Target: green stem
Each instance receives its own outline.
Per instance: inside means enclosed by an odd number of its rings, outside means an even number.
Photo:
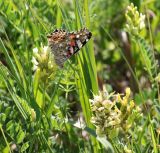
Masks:
[[[12,152],[10,149],[10,147],[8,143],[3,130],[2,127],[0,128],[5,141],[10,153]]]

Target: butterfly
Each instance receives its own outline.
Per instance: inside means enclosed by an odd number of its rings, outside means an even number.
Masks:
[[[92,34],[88,29],[84,28],[76,32],[68,32],[64,30],[60,29],[58,29],[54,30],[51,34],[47,36],[49,45],[51,49],[51,51],[54,55],[55,61],[58,66],[63,67],[64,62],[69,59],[69,58],[80,50],[88,41],[91,38]]]

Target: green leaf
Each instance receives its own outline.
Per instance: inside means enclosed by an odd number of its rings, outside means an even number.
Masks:
[[[112,145],[107,141],[106,137],[96,137],[97,139],[104,147],[109,153],[114,153],[114,151]]]
[[[25,134],[21,129],[18,133],[17,137],[16,138],[18,144],[22,142],[25,137]]]
[[[5,153],[9,153],[10,151],[9,147],[7,145],[3,150],[2,152]]]
[[[22,146],[21,148],[21,152],[27,151],[26,150],[29,146],[29,142],[25,142]]]
[[[6,115],[4,113],[0,113],[0,123],[3,124],[4,123],[6,119]]]
[[[5,110],[5,113],[7,116],[11,113],[12,109],[9,105]]]
[[[6,124],[6,130],[9,131],[12,127],[14,125],[14,121],[12,120],[10,121]]]

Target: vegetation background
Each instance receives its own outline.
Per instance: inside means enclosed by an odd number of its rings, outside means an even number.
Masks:
[[[160,77],[159,73],[160,31],[160,0],[64,0],[10,0],[6,1],[0,0],[0,143],[0,152],[6,153],[13,152],[39,153],[40,152],[59,152],[63,153],[88,152],[101,153],[105,152],[128,153],[152,153],[150,152],[159,153],[159,142],[160,126],[159,121],[160,117],[159,113],[160,109],[159,105],[160,101],[159,85]],[[90,30],[93,34],[92,38],[83,49],[69,60],[65,62],[64,68],[58,68],[54,62],[52,56],[44,46],[48,46],[47,35],[55,29],[60,28],[70,31],[76,31],[85,27]],[[138,29],[135,33],[135,28],[139,27],[138,23],[141,23],[142,12],[145,16],[144,27]],[[112,108],[108,111],[109,105],[105,100],[111,102]],[[128,14],[131,18],[127,17],[127,8],[129,12]],[[113,99],[118,96],[120,99]],[[111,123],[110,127],[107,123]],[[104,125],[105,120],[107,125]]]

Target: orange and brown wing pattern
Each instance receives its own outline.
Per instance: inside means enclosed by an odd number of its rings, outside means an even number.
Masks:
[[[90,31],[85,28],[77,32],[73,32],[69,33],[64,30],[57,30],[57,29],[48,36],[47,36],[49,44],[54,55],[56,63],[61,67],[63,67],[63,63],[73,55],[79,51],[87,42],[91,37],[92,35]]]
[[[66,49],[68,45],[67,45],[69,42],[68,33],[66,31],[62,30],[56,30],[53,32],[48,36],[47,36],[49,44],[50,47],[52,52],[54,55],[55,61],[57,64],[58,65],[61,67],[62,67],[64,62],[68,59],[67,56],[67,54]]]

